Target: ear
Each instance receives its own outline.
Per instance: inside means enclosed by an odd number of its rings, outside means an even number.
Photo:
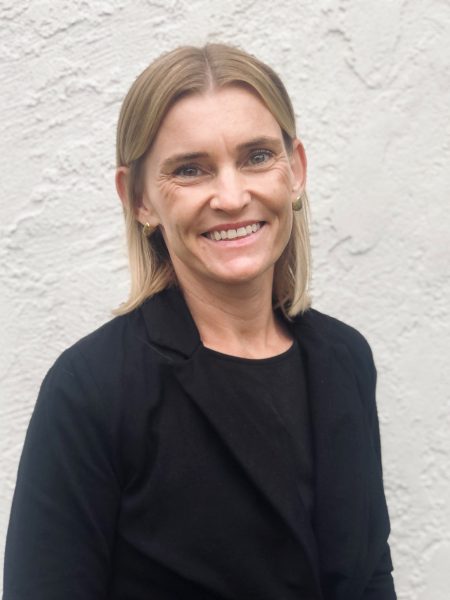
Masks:
[[[307,159],[303,145],[297,137],[293,141],[293,148],[290,161],[293,174],[293,191],[297,197],[299,195],[304,191],[306,186],[307,166]]]
[[[128,191],[129,167],[122,166],[116,169],[115,178],[115,182],[116,190],[123,205],[124,209],[128,209],[130,204],[128,193]]]
[[[128,167],[122,166],[116,169],[115,180],[116,189],[125,210],[132,208],[135,217],[140,223],[144,225],[148,223],[155,228],[159,225],[160,221],[147,197],[145,191],[137,201],[133,207],[132,202],[129,196],[128,189],[130,172]]]

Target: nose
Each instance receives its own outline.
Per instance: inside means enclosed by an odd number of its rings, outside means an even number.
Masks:
[[[215,185],[210,202],[210,206],[215,210],[222,210],[226,212],[239,212],[249,204],[251,199],[251,193],[246,189],[245,182],[245,177],[235,168],[229,167],[218,173],[215,179]]]

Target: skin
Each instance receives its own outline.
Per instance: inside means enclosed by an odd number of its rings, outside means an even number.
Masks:
[[[292,203],[304,188],[306,177],[306,157],[300,141],[295,139],[293,153],[287,154],[279,124],[255,93],[232,86],[183,98],[173,106],[166,116],[145,162],[144,189],[135,213],[138,220],[161,229],[181,287],[205,345],[225,353],[253,357],[270,356],[284,351],[291,343],[290,337],[274,316],[271,298],[274,266],[288,242],[292,227]],[[252,223],[262,225],[258,231],[246,237],[229,240],[213,241],[203,234],[215,229],[224,230],[235,229]],[[127,168],[122,167],[117,170],[116,185],[122,201],[127,202],[126,192]]]

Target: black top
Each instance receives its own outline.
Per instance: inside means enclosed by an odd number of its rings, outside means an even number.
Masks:
[[[266,403],[273,413],[273,418],[280,422],[292,444],[292,448],[298,467],[298,482],[301,499],[312,523],[313,511],[313,491],[314,477],[311,420],[303,362],[298,342],[294,340],[290,348],[280,355],[263,359],[250,359],[226,355],[210,349],[206,349],[212,360],[219,362],[224,378],[228,382],[227,391],[237,397],[244,397],[249,391],[262,402]]]
[[[369,345],[355,329],[312,309],[294,319],[290,328],[302,358],[311,411],[314,457],[314,524],[306,510],[308,470],[300,443],[308,429],[300,412],[306,407],[300,379],[297,397],[265,386],[285,386],[274,376],[265,379],[265,370],[283,368],[284,376],[299,374],[299,369],[286,366],[296,359],[297,351],[253,366],[221,357],[204,348],[182,295],[175,288],[156,295],[135,311],[113,320],[63,352],[45,378],[30,422],[18,473],[5,551],[4,600],[239,600],[395,600],[388,540],[389,523],[383,490],[379,434],[375,400],[376,373]],[[228,376],[227,368],[254,370],[253,385],[259,385],[258,393]],[[296,422],[302,432],[293,431]]]

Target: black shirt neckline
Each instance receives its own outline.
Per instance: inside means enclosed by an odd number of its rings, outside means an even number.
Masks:
[[[266,366],[270,364],[290,358],[292,354],[296,352],[298,344],[297,340],[294,338],[290,347],[282,353],[270,357],[262,358],[255,358],[239,357],[239,356],[222,353],[218,351],[207,347],[203,345],[203,350],[213,358],[235,362],[242,364],[253,365],[262,365]]]

